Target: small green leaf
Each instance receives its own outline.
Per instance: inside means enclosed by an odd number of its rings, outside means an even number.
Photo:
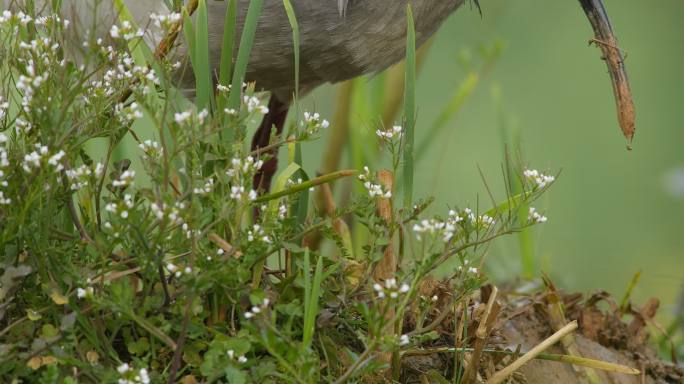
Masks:
[[[41,329],[40,337],[44,340],[49,340],[59,335],[59,331],[56,327],[51,324],[44,324]]]

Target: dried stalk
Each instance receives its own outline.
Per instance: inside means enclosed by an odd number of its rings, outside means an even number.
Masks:
[[[487,381],[487,384],[497,384],[501,383],[525,364],[531,360],[534,359],[544,351],[555,344],[566,335],[576,330],[578,327],[577,321],[572,321],[551,336],[516,360],[508,366],[498,372]]]
[[[469,384],[474,382],[479,366],[479,364],[488,336],[491,331],[494,321],[498,314],[499,305],[495,309],[496,298],[498,294],[498,289],[494,286],[487,303],[485,310],[480,319],[475,335],[475,343],[473,352],[470,360],[471,362],[468,366],[464,374],[462,382],[464,384]]]

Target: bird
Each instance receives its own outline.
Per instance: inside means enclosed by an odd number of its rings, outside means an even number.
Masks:
[[[340,82],[363,75],[377,73],[400,61],[405,56],[407,27],[407,6],[412,7],[418,48],[437,31],[447,18],[463,5],[466,0],[291,0],[300,30],[300,70],[299,87],[302,96],[323,84]],[[273,126],[279,136],[282,132],[296,86],[294,72],[294,47],[291,28],[282,0],[263,0],[245,80],[255,83],[258,90],[270,91],[268,110],[254,136],[251,145],[252,151],[268,146]],[[631,96],[621,54],[601,0],[579,0],[591,23],[596,35],[595,43],[601,48],[609,67],[619,111],[630,106]],[[117,20],[118,11],[111,0],[62,0],[62,11],[90,34],[105,35]],[[209,51],[212,73],[217,73],[220,64],[224,22],[228,1],[207,1]],[[169,13],[164,0],[123,0],[138,24],[149,26],[146,42],[154,47],[163,37],[165,32],[150,25],[150,15]],[[277,148],[266,153],[268,158],[253,183],[262,191],[268,191],[277,166]],[[237,42],[243,28],[250,0],[237,0]],[[181,89],[194,89],[194,76],[192,71],[180,71],[176,82]],[[181,41],[174,54],[187,62],[189,48]],[[631,117],[618,113],[621,124]],[[75,28],[75,35],[83,37],[84,33]],[[48,0],[41,0],[36,3],[46,6]],[[477,0],[472,1],[479,10],[480,5]]]

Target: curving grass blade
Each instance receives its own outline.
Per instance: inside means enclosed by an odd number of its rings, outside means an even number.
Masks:
[[[221,59],[219,71],[219,85],[227,86],[231,80],[233,72],[233,54],[235,43],[235,36],[237,17],[237,0],[227,0],[226,13],[224,23],[224,30],[222,44]],[[218,98],[218,109],[223,110],[227,103],[227,98],[223,93]]]
[[[286,12],[292,31],[293,36],[294,54],[295,67],[294,71],[295,81],[295,100],[299,99],[300,59],[300,39],[299,28],[295,12],[290,0],[283,0],[283,2]]]
[[[414,164],[414,131],[416,119],[416,102],[415,98],[416,74],[416,42],[415,27],[412,9],[409,3],[407,7],[407,28],[405,85],[404,104],[404,131],[403,180],[402,184],[404,201],[404,207],[407,211],[411,209],[413,198]]]
[[[251,0],[249,6],[240,41],[237,58],[235,64],[232,82],[232,91],[229,96],[228,107],[234,109],[239,110],[242,84],[244,81],[251,51],[254,42],[258,20],[262,9],[263,0]]]

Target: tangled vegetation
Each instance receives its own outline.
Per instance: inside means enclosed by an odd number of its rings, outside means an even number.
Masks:
[[[556,179],[533,169],[511,166],[505,173],[508,185],[515,185],[504,201],[478,206],[452,206],[435,218],[423,214],[431,201],[416,201],[412,198],[415,45],[409,32],[403,123],[373,128],[386,167],[337,170],[315,177],[304,172],[301,161],[307,142],[318,139],[322,130],[336,128],[317,113],[297,110],[285,135],[272,137],[270,149],[283,148],[289,161],[276,176],[270,192],[253,183],[271,152],[249,149],[250,129],[268,110],[254,84],[243,84],[245,62],[224,63],[217,87],[207,87],[210,69],[202,64],[203,32],[204,1],[200,1],[194,26],[188,10],[155,18],[173,34],[184,23],[193,66],[152,50],[143,43],[144,31],[123,16],[104,41],[92,35],[79,48],[66,38],[71,23],[58,13],[4,12],[0,17],[0,245],[3,257],[0,261],[0,376],[4,382],[93,382],[146,383],[150,382],[311,383],[371,382],[401,376],[401,355],[438,337],[434,330],[434,311],[458,308],[487,281],[481,270],[488,244],[498,238],[546,221],[546,217],[530,206]],[[192,70],[198,80],[195,100],[188,99],[174,87],[173,80],[182,70]],[[356,179],[350,198],[339,208],[332,198],[330,184],[342,179]],[[453,364],[445,374],[458,382],[470,376],[464,354],[456,351]],[[438,268],[448,289],[440,297],[421,294]],[[133,160],[118,157],[122,140],[135,140],[139,151]],[[249,45],[240,47],[239,58],[249,54]],[[68,52],[79,50],[76,61]]]

